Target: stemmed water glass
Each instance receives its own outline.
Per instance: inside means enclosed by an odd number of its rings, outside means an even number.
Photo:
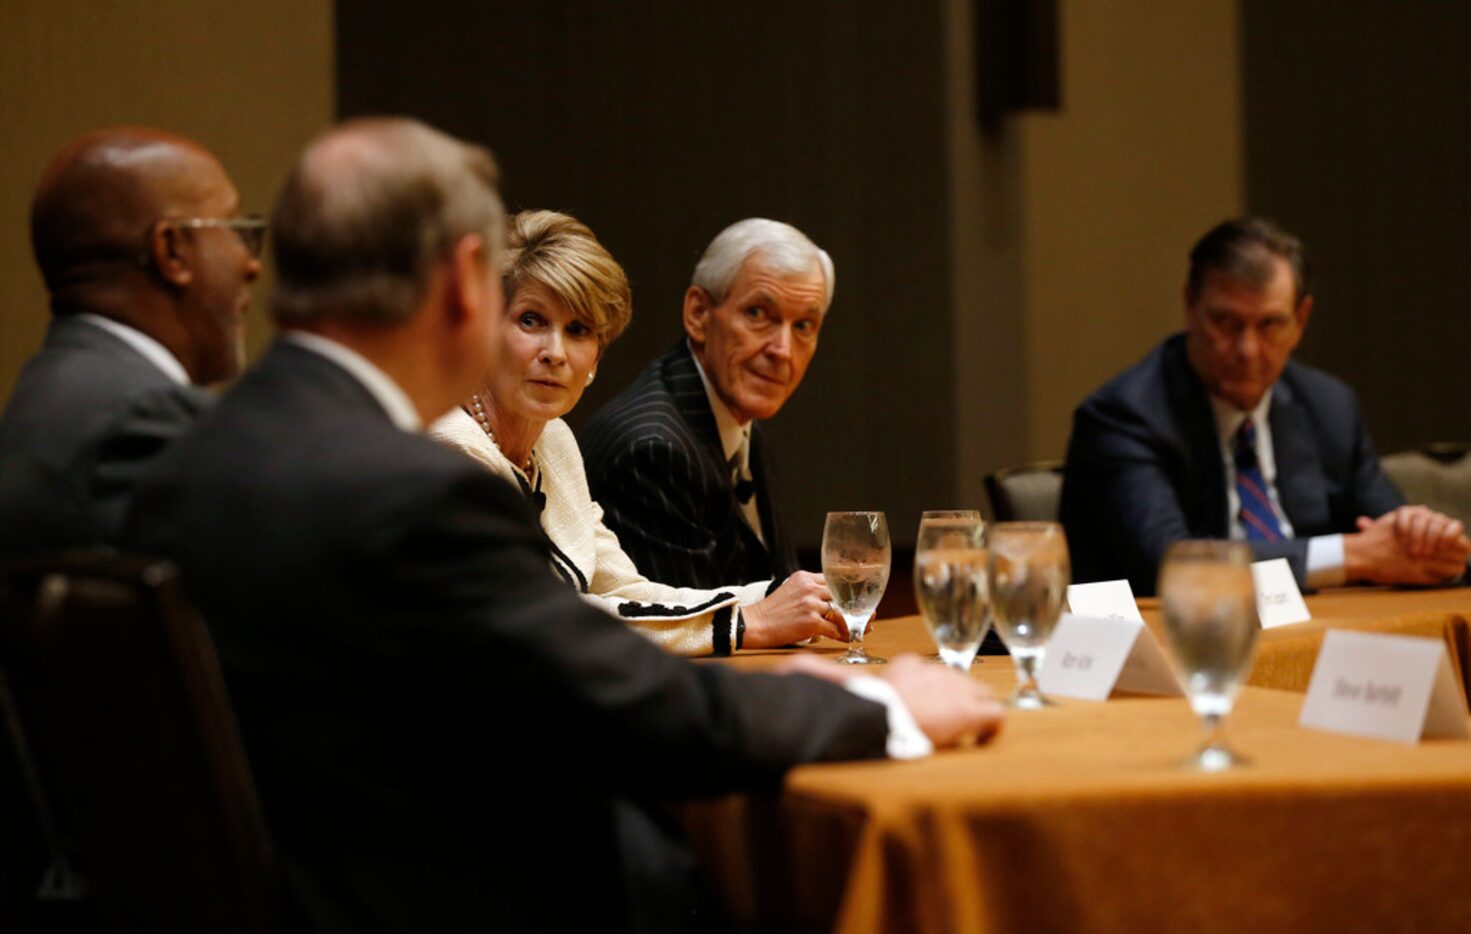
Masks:
[[[1187,768],[1204,771],[1220,771],[1249,761],[1225,745],[1223,725],[1250,665],[1259,628],[1254,581],[1251,573],[1252,551],[1242,542],[1218,541],[1178,541],[1167,550],[1160,570],[1159,587],[1171,656],[1194,711],[1200,717],[1207,732],[1207,743],[1184,764]]]
[[[917,532],[914,577],[915,594],[924,620],[937,645],[941,660],[948,666],[962,672],[968,671],[987,630],[988,589],[984,526],[978,512],[971,510],[938,510],[925,512]]]
[[[862,642],[867,625],[882,598],[890,572],[891,550],[886,518],[883,512],[861,511],[857,512],[832,512],[827,515],[822,546],[822,567],[833,605],[844,617],[850,636],[849,648],[846,654],[838,659],[838,663],[860,665],[885,663],[886,659],[866,655]]]
[[[1070,575],[1070,562],[1063,528],[1056,522],[1008,522],[992,525],[989,538],[989,581],[992,615],[997,630],[1017,664],[1019,674],[1017,690],[1007,705],[1020,709],[1037,709],[1053,704],[1037,688],[1036,673],[1041,664],[1047,644],[1057,623]]]

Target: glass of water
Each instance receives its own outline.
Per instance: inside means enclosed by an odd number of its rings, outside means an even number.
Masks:
[[[1222,726],[1250,666],[1260,624],[1257,616],[1255,587],[1251,571],[1253,554],[1246,544],[1229,541],[1182,541],[1169,546],[1161,566],[1159,588],[1171,655],[1194,712],[1203,720],[1208,742],[1185,764],[1188,768],[1215,772],[1248,762],[1226,745]]]
[[[987,629],[988,586],[984,526],[978,512],[960,510],[926,511],[917,532],[914,578],[915,593],[924,620],[937,645],[941,660],[948,666],[962,672],[968,671]]]
[[[891,557],[890,539],[885,514],[881,512],[832,512],[827,515],[822,546],[823,573],[835,607],[844,617],[850,636],[848,653],[838,659],[839,663],[860,665],[885,663],[886,659],[868,656],[861,644],[867,625],[882,597],[889,577]]]
[[[1008,522],[992,525],[989,538],[989,582],[992,618],[999,634],[1016,662],[1019,674],[1017,690],[1007,704],[1017,709],[1038,709],[1053,704],[1037,688],[1036,673],[1044,656],[1047,643],[1057,625],[1070,576],[1070,561],[1063,528],[1056,522]]]

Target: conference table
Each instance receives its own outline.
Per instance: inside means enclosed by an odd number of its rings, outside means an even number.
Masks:
[[[1203,729],[1183,699],[1133,696],[1095,702],[1061,699],[1049,710],[1010,712],[1000,734],[986,745],[945,751],[923,760],[813,765],[792,770],[780,791],[766,796],[739,796],[693,806],[685,816],[691,838],[734,915],[761,930],[869,932],[1150,931],[1471,931],[1471,741],[1441,739],[1402,744],[1306,729],[1297,725],[1313,654],[1329,627],[1445,639],[1464,684],[1471,589],[1421,591],[1351,590],[1308,597],[1314,621],[1263,631],[1251,680],[1225,725],[1229,742],[1252,760],[1247,767],[1208,775],[1179,767],[1203,740]],[[869,653],[889,657],[906,651],[933,657],[935,651],[918,616],[876,621],[866,641]],[[795,651],[837,656],[843,646],[826,642],[800,649],[752,652],[710,663],[760,670],[776,666]],[[980,658],[970,674],[1004,697],[1016,684],[1011,660],[1003,656]],[[1144,599],[1140,607],[1152,629],[1159,624],[1158,603]]]

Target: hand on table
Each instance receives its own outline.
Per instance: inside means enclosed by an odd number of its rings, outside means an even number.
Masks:
[[[936,747],[950,746],[968,742],[985,742],[1000,729],[1004,709],[985,684],[943,666],[928,664],[912,653],[895,657],[878,676],[888,682],[897,692],[917,724]],[[861,673],[809,655],[796,655],[779,669],[785,673],[801,673],[839,683]]]
[[[740,608],[745,624],[744,648],[766,648],[789,645],[819,634],[841,642],[850,641],[847,628],[840,615],[832,610],[829,593],[822,575],[797,570],[762,601]]]
[[[1358,532],[1344,536],[1345,565],[1349,580],[1365,580],[1376,583],[1395,584],[1435,584],[1454,578],[1464,571],[1467,557],[1471,555],[1471,541],[1465,534],[1462,523],[1422,506],[1404,506],[1385,514],[1377,519],[1361,516],[1357,521]]]
[[[1423,558],[1439,555],[1464,562],[1471,553],[1471,541],[1464,533],[1464,527],[1460,521],[1432,510],[1422,505],[1409,505],[1397,509],[1388,514],[1393,517],[1396,536],[1412,557]],[[1361,517],[1360,523],[1366,521],[1368,517]]]

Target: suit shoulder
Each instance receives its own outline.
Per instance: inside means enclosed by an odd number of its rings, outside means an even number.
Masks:
[[[1357,394],[1346,382],[1324,371],[1292,359],[1284,369],[1281,380],[1291,391],[1309,404],[1328,404],[1358,406]]]
[[[694,448],[691,432],[675,397],[660,379],[645,379],[647,372],[597,412],[580,433],[583,455],[590,461],[609,462],[637,448],[672,448],[692,452]]]

